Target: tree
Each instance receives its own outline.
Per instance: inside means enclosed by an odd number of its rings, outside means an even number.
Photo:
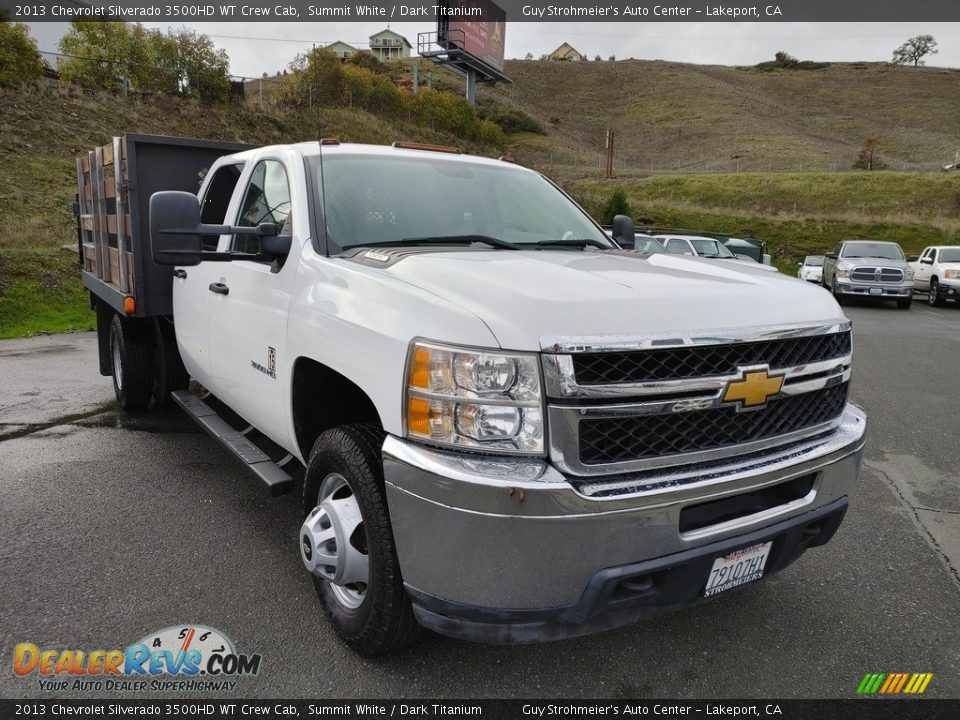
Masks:
[[[793,68],[799,65],[799,60],[788,53],[784,51],[779,51],[775,53],[774,63],[779,67],[788,68]]]
[[[526,60],[530,60],[534,59],[533,53],[529,52],[524,56],[525,61]]]
[[[594,61],[602,61],[602,57],[598,54],[596,55],[595,56]]]
[[[128,65],[131,58],[131,34],[128,26],[121,22],[71,21],[71,28],[60,41],[59,49],[66,56],[58,60],[58,70],[63,80],[90,88],[112,90],[119,87],[128,73]]]
[[[631,213],[624,190],[620,188],[614,189],[601,211],[601,225],[612,225],[615,215],[630,215]]]
[[[607,59],[611,62],[615,62],[616,60],[616,59],[615,55],[612,55]]]
[[[867,138],[861,149],[857,159],[853,165],[853,169],[861,169],[869,171],[882,169],[886,167],[886,163],[881,160],[878,154],[879,141],[874,138]]]
[[[180,80],[181,92],[197,97],[205,102],[217,102],[227,100],[230,90],[230,83],[228,71],[230,61],[224,49],[216,49],[210,37],[185,28],[171,35],[178,45],[178,68]]]
[[[927,34],[912,37],[893,52],[892,63],[902,65],[911,63],[915,66],[925,65],[924,59],[925,56],[938,53],[936,40],[931,35]]]
[[[42,75],[44,66],[37,49],[37,44],[29,34],[27,26],[22,24],[15,24],[4,21],[0,23],[0,85],[16,86],[36,83]]]

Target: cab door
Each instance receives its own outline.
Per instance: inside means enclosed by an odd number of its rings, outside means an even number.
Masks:
[[[291,179],[288,168],[281,159],[265,158],[257,161],[248,176],[233,226],[254,227],[262,223],[276,223],[280,235],[293,235],[290,256],[272,262],[245,260],[218,263],[207,289],[210,306],[210,348],[212,387],[215,393],[240,415],[280,445],[287,445],[286,413],[292,365],[287,353],[287,321],[300,238],[293,234],[293,213],[300,210],[291,206]],[[221,251],[258,253],[261,239],[252,235],[233,235],[221,239]]]
[[[927,248],[920,257],[918,261],[914,266],[916,268],[915,273],[914,284],[916,288],[921,289],[928,290],[930,286],[933,264],[936,260],[936,251],[931,248]]]
[[[219,275],[221,263],[205,261],[193,267],[179,267],[174,269],[173,290],[174,323],[179,351],[189,374],[203,384],[208,383],[210,370],[209,327],[210,294],[207,287]],[[218,225],[224,224],[229,212],[234,193],[243,168],[243,163],[229,163],[217,167],[201,193],[201,223]],[[216,251],[220,236],[202,236],[202,249]]]

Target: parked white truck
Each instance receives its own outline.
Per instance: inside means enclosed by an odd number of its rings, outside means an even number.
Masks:
[[[960,246],[932,246],[924,249],[918,259],[909,263],[914,273],[914,285],[916,289],[928,292],[928,304],[938,306],[949,300],[960,301]]]
[[[101,222],[85,196],[81,160],[80,243],[85,256],[130,256],[130,267],[167,272],[168,314],[145,313],[139,280],[122,293],[89,262],[83,273],[101,324],[101,369],[113,375],[119,401],[130,408],[171,397],[274,492],[289,491],[302,474],[301,558],[332,624],[350,646],[366,654],[386,653],[415,639],[422,626],[455,637],[491,643],[536,643],[611,628],[698,602],[784,568],[809,548],[825,544],[839,527],[860,468],[866,417],[850,400],[851,325],[828,292],[752,265],[622,249],[558,187],[539,174],[508,162],[467,156],[445,148],[400,145],[381,147],[323,141],[229,152],[190,163],[186,141],[128,136],[116,148],[133,174],[138,144],[178,147],[177,173],[150,199],[149,230],[140,207],[127,235],[93,236]],[[613,237],[634,238],[632,221],[619,215]],[[136,210],[144,198],[125,199]]]

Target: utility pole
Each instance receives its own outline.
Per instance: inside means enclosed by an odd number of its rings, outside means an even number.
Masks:
[[[613,178],[614,137],[614,132],[612,129],[608,129],[606,135],[606,165],[605,178]]]

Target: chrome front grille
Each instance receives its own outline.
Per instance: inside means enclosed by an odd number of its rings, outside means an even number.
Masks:
[[[765,364],[772,368],[792,367],[799,364],[816,362],[845,355],[850,352],[850,332],[841,332],[827,335],[716,346],[684,347],[626,352],[598,352],[573,355],[573,364],[576,381],[582,385],[596,385],[694,378],[735,373],[739,367]]]
[[[582,419],[579,430],[579,451],[581,462],[592,465],[646,458],[661,458],[699,452],[771,438],[822,424],[840,416],[846,403],[848,383],[774,400],[765,408],[751,412],[739,412],[733,407],[713,408],[697,412],[672,413],[624,418]]]
[[[761,452],[829,431],[839,425],[847,400],[852,348],[849,322],[798,329],[768,330],[745,335],[734,331],[716,331],[679,338],[618,339],[605,344],[603,338],[543,340],[544,381],[548,397],[548,420],[551,459],[560,470],[574,476],[596,476],[716,461],[746,453]],[[737,403],[727,399],[729,387],[742,385],[748,374],[783,382],[765,399]]]
[[[875,267],[856,267],[851,274],[851,280],[865,282],[884,282],[897,283],[902,282],[904,275],[903,271],[895,268]]]

